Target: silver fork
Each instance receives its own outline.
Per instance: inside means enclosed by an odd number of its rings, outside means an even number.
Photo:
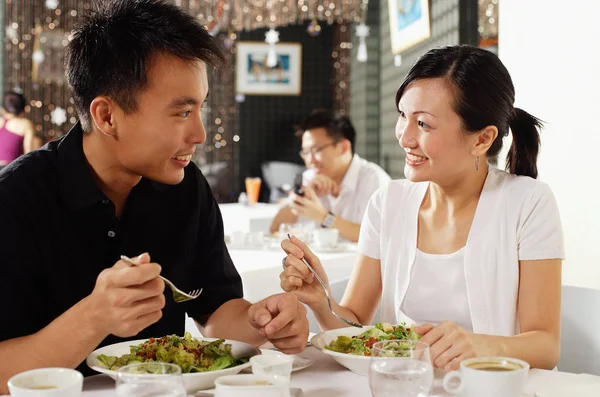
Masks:
[[[172,291],[173,297],[176,303],[179,303],[195,299],[200,296],[202,292],[202,288],[198,290],[194,290],[187,293],[180,290],[169,280],[164,277],[159,275],[159,276],[169,287]],[[120,258],[125,261],[137,267],[137,264],[133,262],[134,261],[125,255],[121,255]]]
[[[329,308],[332,314],[341,321],[349,325],[359,328],[364,328],[361,324],[346,319],[334,312],[331,303],[331,297],[329,292],[325,284],[317,273],[307,261],[303,257],[302,259],[303,262],[312,273],[319,282],[323,288],[325,292]],[[291,237],[288,233],[288,238],[291,239]]]

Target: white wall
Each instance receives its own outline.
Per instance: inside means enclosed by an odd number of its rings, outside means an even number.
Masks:
[[[499,18],[500,56],[511,74],[516,90],[516,105],[547,122],[547,128],[543,131],[541,154],[539,161],[540,180],[547,182],[554,191],[561,213],[565,235],[567,260],[564,264],[563,278],[564,284],[600,289],[600,43],[600,2],[595,0],[572,0],[568,2],[551,2],[547,0],[499,0]]]

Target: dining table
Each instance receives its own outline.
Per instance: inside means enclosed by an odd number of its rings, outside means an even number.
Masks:
[[[257,203],[252,205],[239,203],[223,203],[218,205],[222,216],[225,234],[229,235],[233,232],[239,231],[244,232],[261,232],[268,234],[271,223],[273,219],[280,209],[280,205],[271,203]]]
[[[316,348],[311,346],[306,349],[301,355],[313,359],[315,363],[302,370],[292,373],[291,380],[291,387],[300,389],[304,397],[366,397],[371,396],[368,376],[359,375],[350,371]],[[570,385],[576,385],[585,382],[592,383],[597,382],[600,391],[600,377],[584,374],[578,374],[555,371],[532,369],[529,373],[524,397],[535,397],[536,391],[552,388],[563,388]],[[85,379],[81,397],[116,397],[115,388],[115,381],[107,375],[95,375]],[[429,397],[451,397],[442,389],[441,382],[444,371],[437,370],[432,392]],[[211,390],[198,393],[198,396],[211,395]],[[565,393],[564,397],[572,397]]]

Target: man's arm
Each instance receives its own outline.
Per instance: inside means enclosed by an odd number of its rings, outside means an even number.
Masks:
[[[266,342],[266,337],[259,335],[258,330],[250,325],[247,319],[247,314],[251,304],[247,301],[243,299],[233,299],[226,302],[217,309],[208,319],[204,326],[197,321],[195,322],[203,336],[210,337],[215,337],[242,341],[257,346],[261,345]]]
[[[293,213],[289,205],[285,205],[280,209],[274,218],[271,224],[270,229],[270,234],[276,233],[279,229],[280,225],[286,223],[291,224],[295,224],[298,220],[298,216]]]
[[[89,321],[86,298],[84,299],[37,333],[0,342],[0,394],[8,394],[7,382],[13,375],[26,370],[43,367],[59,367],[76,368],[96,347],[108,335],[101,332],[97,324],[93,324]]]
[[[353,242],[357,242],[359,237],[360,231],[360,224],[351,222],[340,217],[336,216],[332,226],[332,228],[335,228],[339,230],[339,234],[346,239]]]
[[[114,267],[103,271],[98,278],[93,293],[76,304],[44,328],[30,335],[8,339],[0,342],[0,393],[4,394],[8,392],[6,384],[9,378],[15,374],[30,369],[44,367],[62,367],[75,368],[110,334],[123,337],[134,335],[161,318],[164,305],[164,283],[158,278],[161,268],[157,264],[149,263],[149,256],[145,255],[139,262],[139,266],[131,266],[120,260]],[[10,324],[20,318],[9,318],[6,326],[10,328]]]
[[[232,299],[221,305],[209,318],[204,326],[197,323],[202,334],[207,337],[215,337],[242,341],[257,346],[269,341],[282,352],[288,354],[295,354],[304,350],[308,337],[308,322],[305,308],[298,300],[295,295],[288,293],[271,296],[255,304],[251,304],[243,299]]]

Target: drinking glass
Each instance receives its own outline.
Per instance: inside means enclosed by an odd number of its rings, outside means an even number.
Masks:
[[[177,365],[168,363],[154,362],[138,363],[125,366],[118,370],[116,385],[116,393],[117,397],[185,397],[187,396],[183,381],[181,368]]]
[[[429,346],[424,343],[412,340],[385,340],[373,344],[369,369],[369,384],[373,397],[429,397],[433,382],[434,374],[430,356]]]
[[[245,184],[248,201],[248,205],[253,205],[257,203],[259,199],[261,183],[261,177],[247,177],[245,180]]]

